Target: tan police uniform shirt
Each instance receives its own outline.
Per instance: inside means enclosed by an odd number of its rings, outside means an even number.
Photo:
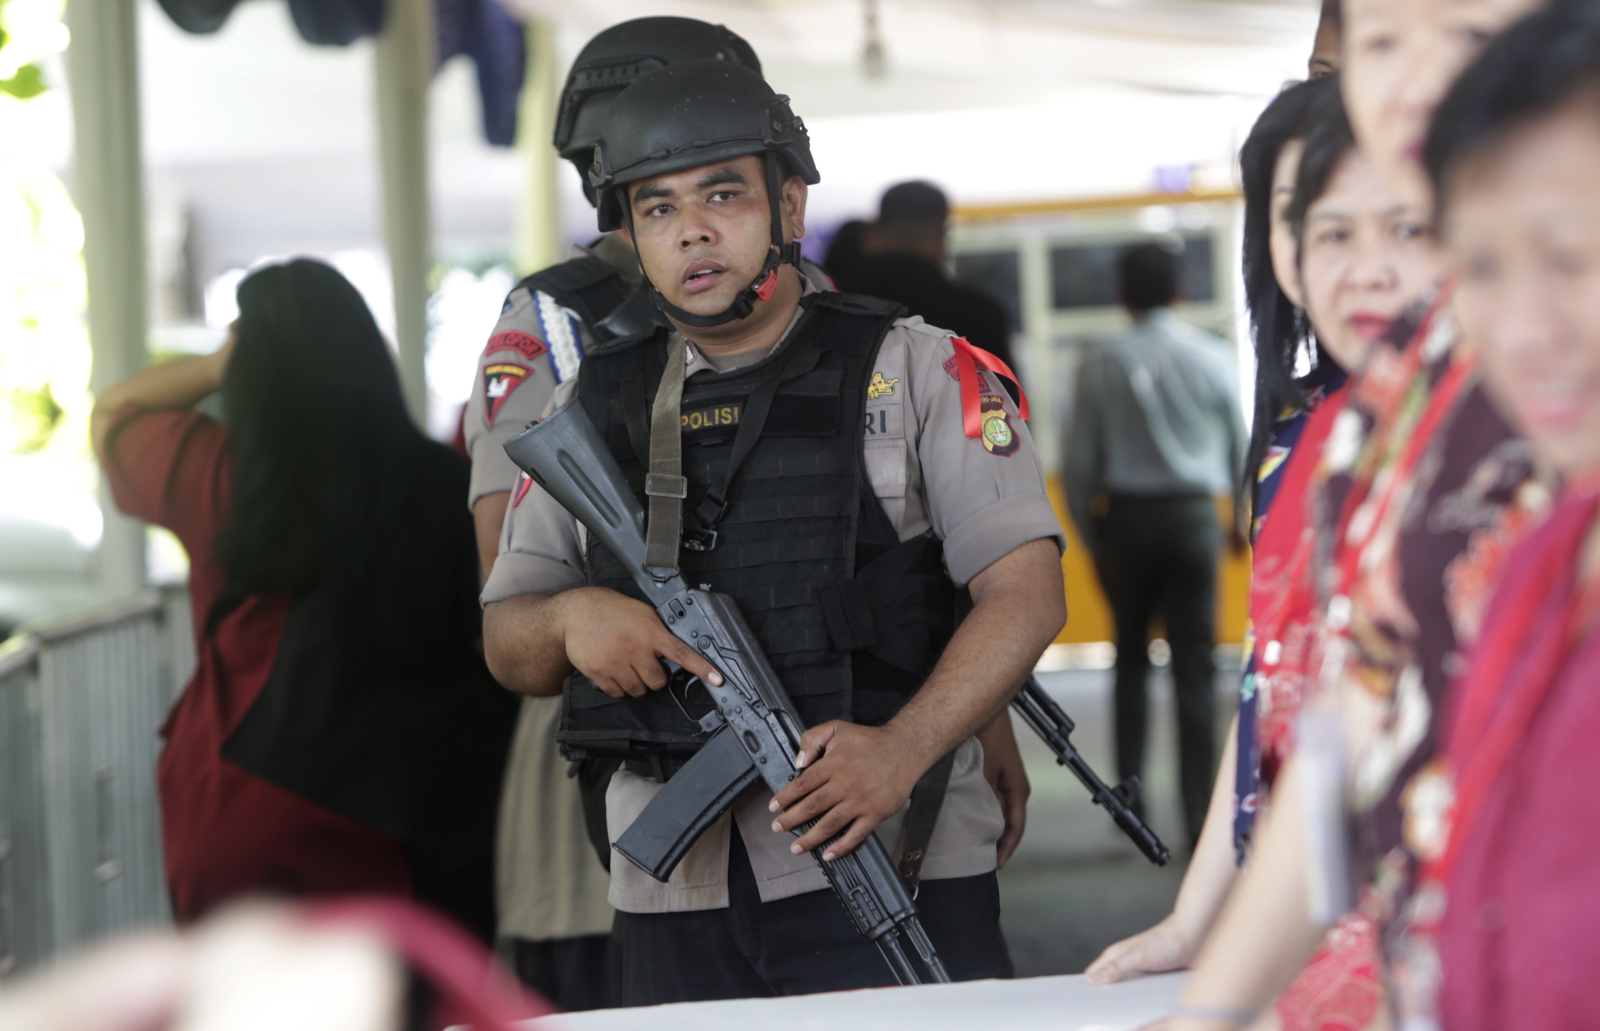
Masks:
[[[950,334],[913,318],[897,320],[885,338],[869,385],[864,443],[865,464],[874,492],[903,541],[930,531],[944,541],[946,567],[955,583],[962,586],[993,562],[1033,539],[1052,538],[1064,548],[1064,535],[1046,495],[1044,478],[1028,431],[995,378],[985,373],[986,431],[980,439],[965,436]],[[534,483],[521,477],[504,527],[499,558],[482,597],[486,604],[529,593],[552,594],[583,585],[582,527]],[[972,738],[959,747],[946,798],[926,854],[924,880],[981,875],[995,869],[995,844],[1003,829],[1003,813],[982,772],[982,746]],[[640,914],[725,907],[730,818],[726,815],[698,840],[665,886],[614,854],[609,899],[617,909]],[[791,855],[792,836],[771,831],[770,793],[760,784],[743,795],[733,809],[764,902],[828,887],[811,855]],[[609,833],[614,842],[659,789],[655,782],[625,770],[614,776],[607,798]],[[767,358],[765,352],[734,356],[714,365],[690,345],[687,376],[741,367]],[[893,855],[900,839],[903,811],[881,824],[876,832]],[[554,393],[551,411],[574,395],[576,383],[566,382]]]
[[[554,738],[560,715],[560,699],[527,698],[523,701],[506,768],[497,827],[495,875],[499,935],[537,941],[610,933],[615,913],[607,901],[609,877],[596,856],[586,830],[579,791]],[[503,450],[504,443],[544,412],[559,385],[573,380],[589,337],[577,317],[548,294],[519,286],[512,291],[480,359],[465,418],[465,431],[472,464],[468,504],[473,506],[483,495],[511,490],[520,474]],[[625,271],[633,262],[632,250],[608,236],[590,252]],[[585,252],[575,248],[569,259]]]

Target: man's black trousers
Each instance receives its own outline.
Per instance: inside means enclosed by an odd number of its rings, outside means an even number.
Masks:
[[[1219,530],[1214,503],[1209,497],[1145,497],[1112,494],[1107,514],[1099,521],[1095,564],[1114,616],[1116,640],[1115,735],[1119,779],[1143,774],[1148,718],[1149,628],[1158,612],[1165,624],[1175,688],[1183,807],[1191,842],[1197,839],[1205,818],[1216,768],[1214,694],[1215,603]]]
[[[729,906],[724,909],[658,914],[618,914],[623,943],[622,1002],[624,1006],[800,994],[892,985],[896,982],[876,946],[858,935],[832,890],[818,891],[763,904],[746,851],[736,826],[731,833],[729,864]],[[998,884],[993,872],[984,875],[922,882],[917,901],[923,925],[954,981],[1012,977],[1013,968],[1000,930]]]

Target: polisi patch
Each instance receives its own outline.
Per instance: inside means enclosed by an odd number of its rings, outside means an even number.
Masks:
[[[980,416],[981,430],[980,437],[986,450],[995,455],[1008,456],[1018,451],[1020,443],[1004,409],[1004,399],[998,395],[985,394],[980,397]]]
[[[484,351],[484,356],[503,351],[514,351],[531,361],[546,353],[548,349],[542,341],[531,335],[520,331],[509,330],[492,334]]]
[[[894,395],[896,386],[901,382],[900,378],[886,379],[881,372],[875,371],[869,382],[867,394],[868,400],[873,400]]]
[[[482,371],[484,380],[486,424],[492,427],[499,411],[508,397],[527,378],[531,371],[528,366],[509,362],[497,362],[485,366]]]
[[[680,420],[682,431],[688,433],[738,425],[742,414],[742,404],[728,404],[713,406],[681,413]]]

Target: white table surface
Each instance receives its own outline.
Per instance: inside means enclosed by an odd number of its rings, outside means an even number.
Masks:
[[[863,990],[778,999],[754,999],[607,1010],[557,1016],[529,1023],[530,1031],[760,1031],[843,1031],[866,1026],[876,1031],[940,1031],[989,1027],[1013,1031],[1118,1031],[1135,1028],[1172,1011],[1185,976],[1179,973],[1137,979],[1114,986],[1094,986],[1078,975]]]

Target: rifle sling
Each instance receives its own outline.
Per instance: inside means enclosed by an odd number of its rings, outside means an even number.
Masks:
[[[954,750],[941,758],[924,773],[913,789],[902,829],[897,869],[911,894],[916,896],[927,849],[931,840],[942,806],[952,771],[955,755]]]
[[[719,484],[713,485],[692,515],[687,541],[684,536],[684,503],[688,485],[682,469],[681,410],[687,354],[684,336],[674,333],[652,408],[646,493],[649,498],[645,567],[654,576],[664,579],[679,572],[679,547],[686,543],[700,551],[716,547],[716,527],[727,510],[727,494],[740,468],[753,451],[763,431],[780,385],[807,372],[816,365],[817,353],[804,349],[794,352],[751,392],[734,438],[731,455]]]
[[[648,472],[645,487],[649,502],[644,565],[651,575],[663,580],[678,572],[684,498],[687,494],[687,481],[682,472],[681,404],[686,366],[686,344],[681,334],[673,334],[661,379],[653,404],[649,448]]]

